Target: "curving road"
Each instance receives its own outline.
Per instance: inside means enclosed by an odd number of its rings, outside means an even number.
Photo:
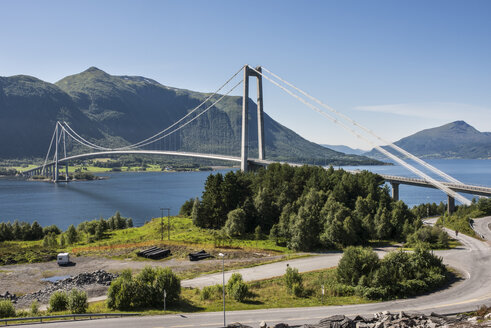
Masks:
[[[270,309],[246,311],[235,311],[227,312],[227,322],[239,322],[257,327],[263,319],[270,325],[280,322],[291,324],[316,323],[322,318],[335,314],[343,314],[351,316],[359,314],[369,314],[386,310],[393,312],[397,311],[451,313],[474,310],[482,304],[491,305],[491,245],[459,233],[458,239],[464,246],[455,249],[435,252],[444,259],[444,263],[457,269],[461,272],[465,279],[449,288],[432,294],[409,299],[358,305],[336,306],[305,308]],[[71,322],[68,326],[67,322],[45,324],[44,326],[77,328],[94,327],[123,328],[145,327],[160,328],[219,327],[223,325],[223,312],[215,312],[157,316],[135,317]],[[320,266],[327,267],[338,261],[340,254],[332,253],[305,259],[298,259],[287,262],[292,266],[300,267],[300,271],[304,271],[303,265]],[[265,275],[268,271],[271,276],[278,275],[276,270],[282,267],[280,275],[284,273],[285,263],[280,263],[275,265],[269,265],[241,270],[246,280],[252,280],[255,273]],[[187,280],[184,284],[198,286],[221,282],[221,274]],[[489,228],[491,217],[475,220],[475,227],[478,232],[491,240],[491,232]],[[36,324],[23,327],[40,327]],[[311,270],[316,267],[304,269]]]

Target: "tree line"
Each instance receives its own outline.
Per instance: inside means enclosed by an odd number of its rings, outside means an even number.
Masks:
[[[379,175],[366,171],[355,174],[344,171],[312,166],[293,167],[286,164],[277,163],[253,172],[244,173],[239,171],[210,175],[206,180],[201,199],[192,199],[186,202],[181,209],[181,214],[191,216],[195,225],[204,228],[223,229],[230,234],[238,236],[260,230],[279,244],[283,244],[295,250],[311,250],[321,248],[340,248],[350,245],[364,245],[370,240],[404,240],[421,227],[421,220],[401,201],[395,201],[390,197],[388,187],[384,185],[384,181]]]
[[[134,226],[131,218],[123,218],[118,211],[113,216],[107,219],[101,218],[99,220],[85,221],[81,222],[76,228],[72,224],[64,233],[55,225],[51,225],[43,228],[37,221],[31,223],[15,220],[13,223],[9,222],[0,222],[0,242],[7,241],[30,241],[43,239],[43,246],[50,247],[64,246],[67,244],[73,244],[79,241],[82,237],[82,233],[85,233],[89,242],[105,238],[105,233],[109,231],[129,228]]]

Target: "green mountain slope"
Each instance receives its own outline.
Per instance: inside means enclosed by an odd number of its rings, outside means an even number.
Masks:
[[[23,157],[39,157],[45,155],[56,120],[66,120],[80,134],[91,141],[108,146],[122,146],[142,140],[160,131],[175,122],[203,101],[209,94],[168,87],[148,78],[135,76],[112,76],[93,66],[84,72],[66,77],[53,85],[31,77],[8,77],[0,79],[0,119],[2,140],[18,139],[12,144],[0,142],[0,158]],[[240,150],[242,97],[227,96],[213,108],[183,129],[161,142],[146,149],[169,149],[187,151],[210,152],[239,156]],[[310,142],[265,115],[266,158],[299,162],[316,159],[318,163],[343,164],[372,164],[377,162],[365,157],[343,154]],[[250,99],[249,131],[251,148],[250,153],[251,158],[257,156],[257,129],[256,104]]]
[[[457,158],[480,159],[491,158],[491,133],[487,132],[480,132],[470,125],[463,121],[456,121],[439,127],[423,130],[412,135],[399,140],[395,144],[419,157],[426,158]],[[366,155],[375,158],[382,158],[378,151],[373,150],[365,154]],[[392,151],[390,148],[384,147],[388,150]]]
[[[78,108],[69,95],[54,85],[29,76],[20,75],[11,77],[0,77],[0,158],[40,157],[45,155],[57,120],[65,120],[73,122],[73,127],[85,135],[89,135],[95,138],[103,138],[96,123],[88,119]]]

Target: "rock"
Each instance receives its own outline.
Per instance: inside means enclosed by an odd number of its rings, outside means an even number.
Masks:
[[[266,325],[265,321],[261,321],[260,326],[259,324],[259,328],[267,328],[267,323]]]
[[[283,323],[279,323],[275,325],[274,324],[274,328],[288,328],[291,327],[287,324]]]
[[[334,315],[320,320],[319,323],[325,322],[328,321],[333,322],[342,321],[347,318],[343,315]]]
[[[233,323],[228,325],[227,324],[227,328],[252,328],[252,327],[240,324],[241,323]]]

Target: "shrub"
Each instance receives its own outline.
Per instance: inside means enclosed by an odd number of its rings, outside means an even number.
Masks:
[[[72,313],[85,313],[88,307],[87,295],[86,292],[78,290],[79,289],[72,289],[69,294],[68,297],[68,308],[71,312]]]
[[[39,312],[39,304],[37,300],[35,300],[31,303],[30,310],[30,311],[32,315],[37,315]]]
[[[234,299],[235,300],[241,302],[246,298],[249,292],[247,286],[243,281],[242,275],[239,273],[233,273],[231,277],[228,281],[226,287],[228,295]]]
[[[14,307],[11,301],[9,300],[4,300],[0,301],[0,318],[16,317],[16,312]]]
[[[380,261],[376,253],[372,249],[368,248],[356,247],[351,246],[346,248],[339,263],[337,271],[337,278],[339,282],[353,286],[358,285],[360,279],[364,276],[363,281],[363,285],[368,285],[374,274],[380,265]]]
[[[297,297],[301,297],[302,296],[304,292],[304,288],[302,283],[295,283],[292,285],[291,292],[291,293]]]
[[[211,286],[206,286],[201,290],[200,295],[200,299],[203,300],[213,299],[217,299],[221,297],[223,292],[222,287],[222,285],[215,285]]]
[[[240,236],[244,234],[246,229],[245,222],[246,224],[246,215],[244,210],[240,208],[233,210],[228,213],[224,228],[225,233],[229,236]]]
[[[298,291],[301,287],[303,290],[302,279],[302,278],[298,271],[298,269],[289,267],[288,265],[284,278],[285,278],[285,283],[288,292],[295,295],[294,288]]]
[[[127,310],[131,309],[133,306],[133,300],[135,296],[136,292],[136,287],[131,277],[129,279],[125,276],[121,276],[116,279],[112,281],[108,291],[107,306],[112,309]]]
[[[52,312],[59,311],[63,311],[67,310],[68,302],[68,297],[66,293],[67,292],[59,291],[55,291],[51,296],[49,302],[49,311]]]
[[[230,289],[229,294],[233,299],[237,301],[242,302],[246,299],[249,293],[248,286],[242,281],[237,281]]]
[[[166,303],[170,305],[175,303],[179,300],[181,291],[180,284],[180,279],[174,274],[170,268],[154,268],[146,266],[136,277],[131,277],[131,271],[124,271],[117,279],[112,282],[108,291],[108,295],[107,304],[109,308],[114,309],[125,310],[134,308],[151,307],[156,307],[163,306],[164,302],[164,290],[166,294]]]

